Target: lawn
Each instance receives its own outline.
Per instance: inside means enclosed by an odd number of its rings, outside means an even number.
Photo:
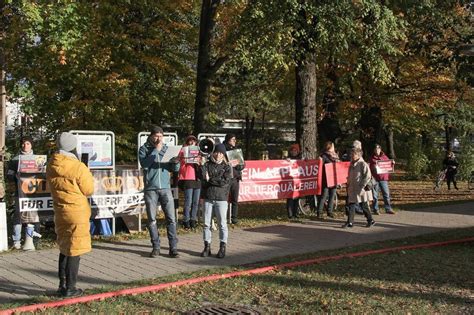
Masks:
[[[181,313],[212,305],[238,306],[253,309],[262,313],[413,313],[473,314],[474,310],[474,269],[471,264],[474,259],[473,242],[426,249],[409,250],[385,254],[379,254],[356,258],[345,258],[335,261],[288,269],[284,269],[253,276],[246,276],[197,284],[151,293],[121,297],[56,309],[48,309],[47,313],[101,313],[105,314],[130,312],[142,314],[155,313]],[[213,273],[223,273],[239,269],[245,269],[310,258],[374,249],[469,237],[474,236],[474,228],[470,228],[389,241],[350,248],[282,258],[250,266],[209,270],[172,276],[141,282],[135,285],[157,284],[180,279],[192,278]],[[117,289],[111,287],[93,292]]]

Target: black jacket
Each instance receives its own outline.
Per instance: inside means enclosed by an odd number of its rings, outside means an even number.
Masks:
[[[245,163],[244,161],[244,165],[238,165],[232,168],[233,170],[233,178],[239,181],[242,180],[242,171],[245,167]],[[233,146],[226,142],[222,143],[225,145],[226,149],[226,151],[231,151],[235,149],[237,149],[237,147]]]
[[[211,159],[202,166],[198,168],[198,175],[201,180],[202,184],[202,195],[204,199],[210,200],[223,201],[227,201],[229,193],[230,186],[230,182],[232,179],[232,169],[230,165],[225,162],[225,161],[219,164],[216,163]],[[209,179],[206,178],[206,172],[209,176]]]

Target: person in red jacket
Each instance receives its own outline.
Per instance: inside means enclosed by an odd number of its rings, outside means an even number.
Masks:
[[[196,173],[197,163],[192,163],[192,159],[197,161],[198,156],[190,159],[185,159],[184,151],[187,146],[197,146],[197,138],[190,134],[186,139],[183,148],[179,153],[180,165],[178,181],[180,186],[184,192],[184,211],[183,226],[186,228],[195,228],[197,223],[197,213],[201,191],[201,183]]]
[[[379,214],[378,195],[381,190],[382,192],[384,203],[385,212],[388,214],[392,214],[396,213],[392,209],[390,199],[390,193],[388,184],[389,178],[389,173],[379,174],[377,172],[377,161],[384,161],[389,160],[386,154],[382,151],[381,146],[377,144],[375,147],[374,152],[370,159],[370,167],[372,174],[373,178],[375,181],[373,188],[373,210],[374,214]]]

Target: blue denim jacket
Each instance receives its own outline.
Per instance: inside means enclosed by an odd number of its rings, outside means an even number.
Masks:
[[[148,141],[139,148],[139,158],[140,164],[144,170],[144,190],[165,189],[170,189],[170,172],[179,172],[179,162],[175,163],[160,163],[163,157],[168,148],[165,143],[159,153],[156,147]]]

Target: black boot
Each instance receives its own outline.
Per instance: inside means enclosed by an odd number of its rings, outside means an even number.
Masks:
[[[195,227],[196,229],[197,224],[196,220],[190,220],[190,228],[194,229]]]
[[[204,242],[204,249],[201,254],[201,257],[209,257],[207,256],[211,255],[211,250],[210,243],[206,242]]]
[[[56,291],[58,295],[63,295],[63,294],[66,290],[66,278],[64,277],[65,278],[60,278],[59,286],[57,291]]]
[[[224,258],[226,253],[226,243],[222,242],[220,244],[220,248],[216,256],[218,258]]]

